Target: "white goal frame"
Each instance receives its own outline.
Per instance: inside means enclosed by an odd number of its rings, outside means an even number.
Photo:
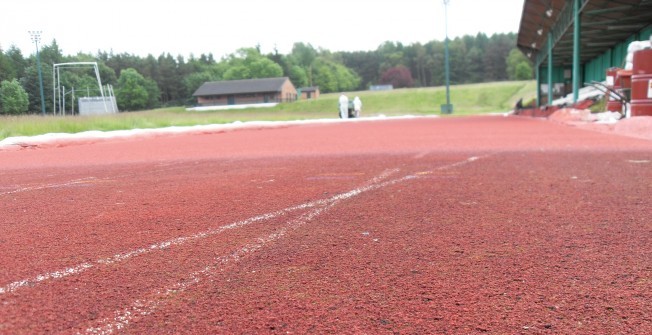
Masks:
[[[65,63],[53,64],[53,114],[57,115],[57,106],[61,115],[65,115],[65,110],[63,110],[64,93],[61,88],[61,83],[60,70],[67,68],[74,68],[93,67],[95,72],[99,90],[101,97],[104,102],[104,107],[105,113],[109,113],[109,106],[107,106],[106,99],[100,76],[97,62],[71,62]],[[111,106],[111,112],[116,112],[116,111],[112,103]]]

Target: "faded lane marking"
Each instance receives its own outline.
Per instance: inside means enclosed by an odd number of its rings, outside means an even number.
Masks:
[[[134,300],[129,306],[113,311],[114,317],[101,320],[94,326],[89,327],[84,331],[77,334],[96,334],[107,335],[126,328],[134,319],[152,314],[160,307],[165,305],[169,300],[202,281],[223,270],[228,263],[238,262],[244,257],[261,249],[267,244],[278,240],[284,237],[288,231],[294,230],[306,224],[324,212],[333,207],[340,202],[352,198],[365,192],[379,189],[405,181],[419,178],[414,175],[408,175],[398,178],[382,182],[386,177],[400,170],[395,169],[387,171],[369,181],[367,185],[333,197],[319,201],[315,209],[302,215],[298,218],[290,221],[283,227],[269,235],[260,237],[253,243],[244,246],[230,254],[215,258],[213,262],[201,270],[190,273],[187,278],[168,287],[156,290],[146,298]],[[440,167],[439,169],[445,169],[470,163],[478,159],[473,157],[464,161]]]
[[[59,188],[78,185],[83,184],[87,184],[100,181],[94,177],[88,177],[86,178],[77,179],[62,183],[55,183],[36,186],[24,187],[10,191],[2,192],[1,191],[0,196],[5,195],[14,194],[24,192],[34,191],[46,189]]]
[[[430,151],[424,151],[419,153],[414,156],[413,155],[413,159],[419,159],[423,158],[429,154],[430,154]]]
[[[483,158],[488,157],[488,155],[484,155],[486,156],[472,156],[466,159],[467,160],[460,161],[446,165],[438,167],[432,170],[416,172],[415,175],[419,176],[428,175],[447,170],[470,163]]]
[[[351,173],[325,173],[312,176],[305,177],[305,180],[352,180],[365,175],[365,173],[359,172],[353,172]]]
[[[294,230],[309,222],[320,214],[336,204],[339,200],[318,207],[294,220],[290,221],[287,225],[269,235],[257,238],[256,242],[248,244],[227,255],[215,258],[213,262],[201,270],[193,272],[187,275],[187,279],[178,282],[168,287],[156,290],[146,298],[133,301],[130,306],[114,311],[114,317],[100,320],[95,327],[89,327],[84,331],[76,334],[110,334],[123,329],[129,325],[133,319],[149,315],[153,313],[160,307],[165,305],[172,297],[184,292],[191,287],[223,270],[226,265],[240,261],[244,257],[261,249],[269,243],[280,239],[285,236],[288,231]]]
[[[0,294],[10,293],[22,288],[31,287],[49,280],[62,278],[82,273],[97,266],[117,263],[141,255],[198,240],[219,234],[225,231],[249,225],[255,222],[273,219],[297,210],[319,207],[350,198],[364,192],[376,189],[419,177],[415,175],[409,175],[381,183],[381,181],[400,171],[399,168],[386,170],[366,183],[362,187],[327,198],[313,201],[265,214],[260,215],[223,226],[188,236],[176,238],[153,244],[149,246],[121,253],[94,261],[75,265],[64,269],[37,275],[31,278],[18,280],[0,287]],[[435,170],[443,170],[467,164],[480,158],[470,157],[468,159],[436,168]]]
[[[628,160],[629,163],[636,164],[646,164],[652,162],[649,160]]]
[[[80,264],[60,270],[38,275],[32,278],[18,280],[0,287],[0,294],[10,293],[25,287],[31,287],[48,280],[53,279],[57,279],[73,275],[79,274],[98,265],[108,265],[124,261],[133,257],[156,251],[163,250],[170,247],[182,245],[186,243],[210,237],[221,233],[225,231],[246,226],[255,222],[268,220],[276,218],[297,210],[307,209],[315,207],[322,206],[349,196],[349,192],[341,194],[329,198],[312,201],[273,212],[256,216],[240,221],[216,228],[208,230],[188,236],[180,237],[153,244],[147,247],[140,248],[125,252],[116,254],[112,256],[94,261]],[[385,171],[375,178],[371,180],[372,184],[387,178],[392,174],[398,172],[398,169]]]

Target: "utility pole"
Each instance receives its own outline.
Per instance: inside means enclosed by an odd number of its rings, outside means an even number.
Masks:
[[[447,7],[450,0],[443,0],[445,9],[445,73],[446,95],[446,104],[441,106],[441,114],[453,114],[453,106],[450,100],[450,78],[449,55],[449,42],[447,30]]]
[[[41,107],[41,111],[43,116],[45,116],[45,104],[43,84],[42,71],[39,51],[38,44],[41,39],[41,31],[28,31],[31,36],[31,40],[35,43],[36,49],[37,66],[38,70],[39,81],[40,89]]]

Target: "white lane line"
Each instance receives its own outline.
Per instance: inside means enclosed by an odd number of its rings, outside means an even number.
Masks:
[[[318,207],[294,220],[290,221],[287,225],[269,235],[258,238],[256,242],[248,244],[227,255],[215,258],[211,264],[200,270],[188,274],[185,279],[166,288],[159,289],[144,299],[139,299],[132,302],[130,306],[117,310],[113,312],[114,317],[100,320],[95,327],[90,327],[76,334],[96,334],[107,335],[123,329],[129,325],[135,318],[146,316],[155,312],[159,307],[164,305],[168,302],[170,297],[182,293],[193,286],[223,270],[227,264],[237,262],[246,256],[261,249],[271,242],[277,241],[286,235],[288,231],[294,230],[307,223],[328,209],[336,204],[339,200]]]
[[[128,178],[137,176],[140,173],[128,173],[126,174],[118,175],[111,178],[105,177],[106,178],[88,177],[76,179],[61,183],[54,183],[35,186],[31,186],[23,187],[9,191],[0,192],[0,196],[19,193],[25,192],[36,191],[46,189],[66,187],[76,185],[89,183],[93,181],[109,181],[115,178]],[[187,169],[187,166],[175,166],[179,163],[170,163],[172,164],[162,165],[161,164],[162,168],[151,171],[148,173],[166,172],[183,169]]]
[[[65,277],[83,272],[89,268],[93,267],[93,264],[87,263],[83,263],[72,267],[70,267],[63,270],[38,275],[34,278],[21,280],[13,282],[0,288],[0,294],[11,292],[23,287],[28,286],[33,286],[38,283],[52,279],[56,279]]]
[[[185,279],[168,287],[156,290],[148,298],[135,300],[131,305],[113,312],[114,317],[100,320],[95,327],[90,327],[78,334],[108,335],[121,330],[128,326],[134,319],[152,314],[161,306],[165,305],[171,297],[183,292],[207,278],[223,270],[228,263],[238,262],[244,257],[263,248],[267,244],[278,240],[285,236],[288,231],[295,230],[309,222],[341,201],[349,199],[368,191],[379,189],[405,181],[418,178],[416,175],[408,175],[383,182],[381,181],[393,173],[398,172],[398,169],[389,170],[373,179],[364,186],[322,201],[315,209],[291,221],[285,226],[270,235],[258,238],[257,242],[245,245],[231,254],[218,257],[210,264],[201,270],[190,273]],[[476,156],[468,159],[438,168],[443,169],[467,164],[478,159]]]
[[[628,160],[629,163],[636,164],[646,164],[652,162],[649,160]]]
[[[298,210],[306,209],[324,205],[341,199],[348,196],[349,192],[333,196],[329,198],[317,200],[294,206],[273,212],[260,215],[213,229],[211,229],[188,236],[180,237],[156,243],[146,247],[140,248],[117,254],[90,262],[80,264],[60,270],[38,275],[31,278],[18,280],[0,287],[0,294],[10,293],[22,288],[35,286],[37,284],[53,279],[57,279],[81,273],[96,266],[112,264],[128,260],[133,257],[179,245],[213,236],[228,230],[236,229],[260,221],[270,220]],[[380,175],[371,180],[369,183],[376,183],[388,177],[392,174],[398,172],[398,169],[385,171]]]
[[[77,179],[62,183],[58,183],[48,184],[36,186],[24,187],[10,191],[0,192],[0,196],[24,192],[40,190],[44,189],[57,188],[71,186],[80,184],[84,184],[96,179],[98,178],[92,177]]]

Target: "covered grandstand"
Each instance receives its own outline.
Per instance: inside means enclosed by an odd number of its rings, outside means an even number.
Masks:
[[[556,98],[572,93],[574,102],[577,102],[580,89],[592,81],[604,81],[607,68],[624,66],[628,46],[634,41],[649,40],[652,34],[652,0],[525,0],[516,46],[534,63],[537,83],[537,107],[548,103]]]

